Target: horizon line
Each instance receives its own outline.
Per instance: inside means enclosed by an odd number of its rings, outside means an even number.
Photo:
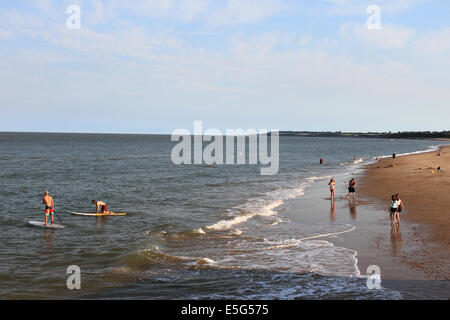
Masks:
[[[450,132],[450,130],[418,130],[396,131],[354,131],[330,130],[326,131],[310,130],[278,130],[278,132],[282,132],[315,133],[356,134],[387,134],[410,133],[443,133]],[[54,132],[46,131],[0,131],[0,134],[14,133],[19,134],[87,134],[110,135],[170,135],[173,133],[149,133],[127,132],[86,132],[52,131]],[[269,133],[275,130],[268,130],[268,134]]]

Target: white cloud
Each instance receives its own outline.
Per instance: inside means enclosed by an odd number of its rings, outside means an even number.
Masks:
[[[425,2],[430,0],[382,0],[372,1],[350,0],[324,0],[329,6],[327,9],[327,11],[333,14],[344,15],[362,15],[366,14],[366,10],[369,5],[376,5],[380,7],[382,14],[386,13],[393,14],[403,12],[418,4]]]
[[[225,6],[218,8],[213,12],[211,14],[208,20],[211,25],[221,25],[244,24],[248,24],[257,23],[280,12],[284,7],[279,1],[271,0],[228,0]]]
[[[41,18],[33,14],[21,13],[15,10],[2,10],[0,13],[0,25],[6,28],[7,27],[14,29],[38,28],[44,26],[44,23]]]
[[[9,39],[13,38],[13,36],[12,32],[8,30],[0,29],[0,39]]]
[[[411,40],[415,33],[414,31],[403,26],[398,26],[390,24],[383,24],[381,29],[369,29],[364,25],[359,25],[353,22],[349,22],[342,25],[340,31],[341,37],[347,40],[351,40],[356,39],[370,46],[387,49],[400,49],[405,47]]]
[[[299,43],[297,43],[301,46],[306,46],[310,45],[312,37],[310,34],[306,34],[301,36],[300,35]]]
[[[414,43],[414,48],[419,52],[426,54],[440,54],[446,52],[450,52],[450,27],[448,27],[438,31],[429,32],[417,39]]]

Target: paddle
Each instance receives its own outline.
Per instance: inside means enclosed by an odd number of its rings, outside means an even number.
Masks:
[[[56,217],[58,218],[62,225],[64,223],[62,221],[57,214],[53,212]]]

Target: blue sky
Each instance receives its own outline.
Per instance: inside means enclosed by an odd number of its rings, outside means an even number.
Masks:
[[[101,1],[1,0],[0,8],[0,131],[169,133],[178,128],[193,129],[193,120],[202,120],[204,128],[243,128],[293,130],[389,131],[410,130],[448,130],[450,115],[450,1],[416,0],[333,0],[301,1],[279,0],[140,0],[130,1],[108,0]],[[73,3],[81,7],[81,30],[68,30],[66,8]],[[369,30],[366,26],[368,5],[378,5],[381,10],[381,30]]]

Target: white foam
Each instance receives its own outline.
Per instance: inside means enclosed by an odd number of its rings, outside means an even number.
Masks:
[[[282,205],[284,201],[296,198],[305,195],[305,188],[320,179],[330,178],[331,176],[328,175],[324,176],[314,176],[306,178],[299,186],[288,188],[279,188],[264,194],[264,198],[254,198],[250,199],[244,205],[235,207],[234,210],[240,212],[245,211],[251,213],[236,216],[228,220],[222,220],[212,225],[204,227],[207,229],[217,231],[223,231],[232,228],[236,225],[241,224],[255,217],[270,217],[276,215],[277,213],[274,209]],[[271,227],[279,224],[282,220],[272,222]]]
[[[212,260],[214,259],[206,258],[202,258],[200,259],[195,263],[198,265],[212,264],[216,264],[216,261]]]
[[[327,178],[331,178],[333,176],[328,175],[326,176],[318,176],[320,177],[314,176],[307,178],[305,179],[309,182],[315,182],[315,181]]]
[[[307,240],[319,238],[331,236],[333,236],[349,232],[353,231],[356,227],[352,225],[347,224],[343,224],[350,227],[348,230],[341,231],[337,232],[321,234],[304,238],[300,239],[301,240]]]
[[[432,145],[434,146],[429,146],[427,149],[423,150],[418,150],[413,152],[396,154],[397,157],[404,156],[419,154],[427,153],[432,152],[438,151],[440,147],[440,145]],[[392,155],[384,155],[379,158],[386,159],[392,158]],[[375,157],[371,159],[375,160],[377,158]]]
[[[261,208],[257,211],[250,214],[243,215],[237,216],[230,220],[222,220],[212,225],[205,227],[208,229],[219,231],[229,229],[238,224],[245,222],[250,219],[257,216],[263,216],[268,217],[276,214],[275,209],[283,204],[283,200],[278,200],[272,202]]]
[[[197,228],[199,229],[194,230],[194,232],[201,234],[205,234],[206,232],[201,228]]]
[[[231,234],[236,235],[241,235],[242,233],[243,232],[239,229],[236,229],[232,231]]]

